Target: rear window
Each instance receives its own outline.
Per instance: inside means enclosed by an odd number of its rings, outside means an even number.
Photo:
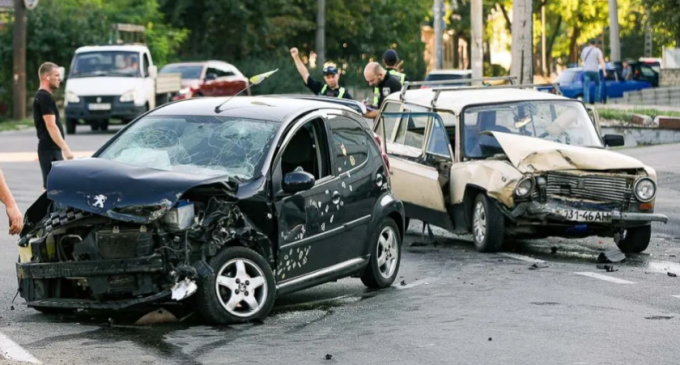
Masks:
[[[168,65],[162,69],[159,73],[164,74],[169,74],[180,73],[182,79],[199,79],[203,70],[203,66],[197,65]]]
[[[574,82],[575,77],[577,76],[577,72],[573,71],[565,70],[557,77],[556,82],[562,84],[562,83],[566,84]]]

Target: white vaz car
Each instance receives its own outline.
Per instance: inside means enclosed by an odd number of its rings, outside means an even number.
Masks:
[[[438,86],[409,90],[409,86],[429,83],[406,83],[401,93],[394,93],[387,98],[373,127],[390,159],[393,192],[404,202],[407,216],[461,234],[472,234],[476,250],[484,252],[497,251],[518,238],[540,238],[552,236],[579,238],[591,236],[612,237],[623,252],[642,252],[649,246],[652,221],[668,222],[666,215],[654,213],[657,178],[655,170],[635,159],[606,148],[624,144],[622,136],[601,134],[597,113],[588,109],[582,102],[551,93],[536,91],[536,85],[464,86]]]

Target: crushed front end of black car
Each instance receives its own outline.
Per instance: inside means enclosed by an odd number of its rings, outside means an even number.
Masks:
[[[80,308],[117,309],[147,302],[185,299],[195,292],[201,278],[213,272],[207,262],[222,247],[233,243],[255,249],[273,263],[273,253],[268,237],[259,231],[240,208],[241,201],[235,196],[239,185],[225,177],[209,177],[154,170],[96,158],[56,163],[49,178],[47,192],[40,197],[26,213],[25,226],[19,241],[19,260],[16,266],[20,294],[30,306],[42,311],[51,308],[75,309]]]

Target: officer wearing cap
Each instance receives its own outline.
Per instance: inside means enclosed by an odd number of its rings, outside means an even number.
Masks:
[[[337,67],[332,64],[328,64],[324,65],[323,72],[325,81],[325,85],[315,80],[310,76],[309,72],[299,57],[298,49],[293,47],[290,51],[298,71],[303,79],[307,87],[316,95],[349,99],[352,99],[351,95],[344,87],[340,87],[338,82],[340,76]]]
[[[383,55],[383,63],[388,73],[394,77],[399,80],[399,82],[403,85],[405,81],[408,81],[408,77],[403,73],[399,72],[396,68],[399,61],[398,55],[396,51],[392,49],[388,49]]]

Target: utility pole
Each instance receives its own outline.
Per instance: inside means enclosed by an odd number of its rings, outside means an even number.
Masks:
[[[316,45],[317,61],[317,65],[322,69],[325,62],[325,0],[317,0],[318,5],[317,20]]]
[[[618,12],[617,0],[609,0],[609,11],[610,25],[609,29],[610,33],[610,57],[612,62],[616,62],[621,60],[621,54],[619,37],[619,33]]]
[[[482,0],[472,0],[471,7],[471,23],[472,27],[471,32],[471,59],[472,79],[479,79],[483,77],[483,7]],[[476,86],[482,83],[476,82]]]
[[[512,58],[511,75],[517,78],[518,82],[524,84],[533,83],[533,4],[532,0],[513,0],[512,39]]]
[[[435,69],[438,70],[443,68],[443,50],[442,52],[443,44],[443,16],[442,7],[443,5],[442,0],[434,0],[433,10],[434,18],[434,33],[435,55]]]
[[[646,12],[645,30],[644,55],[646,57],[652,57],[653,47],[653,36],[651,22],[651,12],[647,7]]]
[[[26,59],[26,8],[23,0],[14,0],[14,17],[13,40],[13,118],[16,120],[23,120],[26,116],[26,73],[25,69]]]
[[[541,24],[542,28],[541,35],[541,42],[542,46],[541,47],[542,53],[541,64],[542,74],[545,79],[549,75],[547,70],[547,66],[546,33],[546,28],[545,7],[545,3],[541,3]]]

